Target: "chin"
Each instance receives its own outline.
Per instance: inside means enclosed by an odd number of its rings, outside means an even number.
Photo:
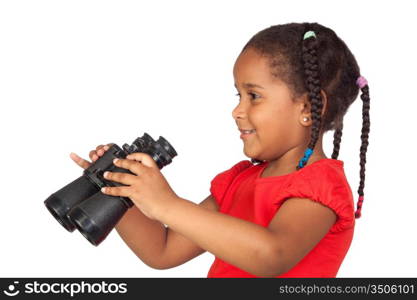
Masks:
[[[248,152],[245,148],[244,151],[243,150],[245,156],[251,159],[256,159],[256,155],[253,153]]]
[[[265,160],[257,155],[255,155],[248,153],[245,151],[244,153],[246,157],[247,157],[251,160],[255,160],[262,161]]]
[[[264,161],[268,160],[268,157],[266,157],[258,152],[253,151],[249,151],[245,146],[243,149],[243,151],[245,156],[252,160]]]

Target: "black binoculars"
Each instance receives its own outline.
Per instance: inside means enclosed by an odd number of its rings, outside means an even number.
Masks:
[[[134,205],[132,201],[126,197],[111,196],[102,193],[100,189],[105,186],[123,186],[123,184],[107,180],[103,176],[105,171],[119,172],[132,174],[129,170],[116,167],[113,163],[114,158],[120,158],[124,159],[129,153],[140,152],[149,154],[157,164],[160,169],[172,162],[172,160],[177,154],[174,148],[162,136],[155,142],[149,134],[145,133],[142,137],[137,138],[131,145],[124,144],[122,150],[118,145],[114,144],[97,160],[84,170],[83,175],[54,193],[43,202],[49,211],[64,228],[71,232],[77,228],[91,244],[97,246],[103,241],[123,216],[128,209]]]

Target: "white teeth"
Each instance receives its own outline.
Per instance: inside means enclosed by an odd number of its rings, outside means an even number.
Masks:
[[[247,134],[254,133],[255,131],[255,129],[251,129],[253,130],[242,130],[242,133]]]

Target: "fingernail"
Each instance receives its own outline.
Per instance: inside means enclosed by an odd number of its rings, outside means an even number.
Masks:
[[[116,163],[118,160],[116,157],[113,161],[113,163]]]
[[[105,178],[107,178],[109,173],[107,170],[106,172],[103,173],[105,174],[103,174]]]
[[[107,188],[103,187],[101,188],[101,192],[105,193],[106,189]]]

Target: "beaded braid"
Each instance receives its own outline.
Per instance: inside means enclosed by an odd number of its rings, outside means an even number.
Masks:
[[[309,100],[311,104],[312,122],[313,120],[312,129],[312,133],[310,142],[304,156],[300,161],[296,168],[298,170],[304,167],[312,153],[319,137],[321,122],[321,113],[323,105],[321,95],[321,86],[318,71],[318,61],[317,52],[318,44],[316,34],[312,31],[305,32],[302,48],[302,55],[304,66],[305,84],[309,93]]]
[[[369,115],[370,103],[369,88],[368,83],[364,77],[360,76],[357,81],[357,84],[360,88],[362,92],[361,94],[361,98],[363,102],[362,111],[362,120],[363,118],[362,126],[362,130],[361,139],[362,141],[360,149],[360,184],[358,190],[359,198],[357,204],[357,208],[355,212],[355,218],[360,218],[361,216],[362,202],[363,204],[364,197],[365,173],[366,155],[368,144],[368,140],[370,128],[370,119]]]
[[[309,92],[309,98],[311,105],[312,118],[313,122],[311,139],[309,145],[304,154],[304,156],[300,161],[296,168],[298,170],[303,168],[312,154],[319,135],[321,123],[321,111],[323,106],[320,92],[321,88],[318,72],[317,43],[317,37],[314,31],[307,31],[304,36],[302,49],[304,66],[305,83]],[[361,97],[363,101],[362,115],[363,119],[361,140],[362,142],[360,149],[360,182],[358,190],[359,196],[355,213],[355,218],[360,218],[362,206],[364,198],[365,172],[366,156],[370,126],[369,110],[370,106],[369,87],[365,78],[361,76],[356,81],[362,92]],[[334,146],[332,158],[337,159],[339,152],[343,128],[343,121],[335,130],[333,142]]]

